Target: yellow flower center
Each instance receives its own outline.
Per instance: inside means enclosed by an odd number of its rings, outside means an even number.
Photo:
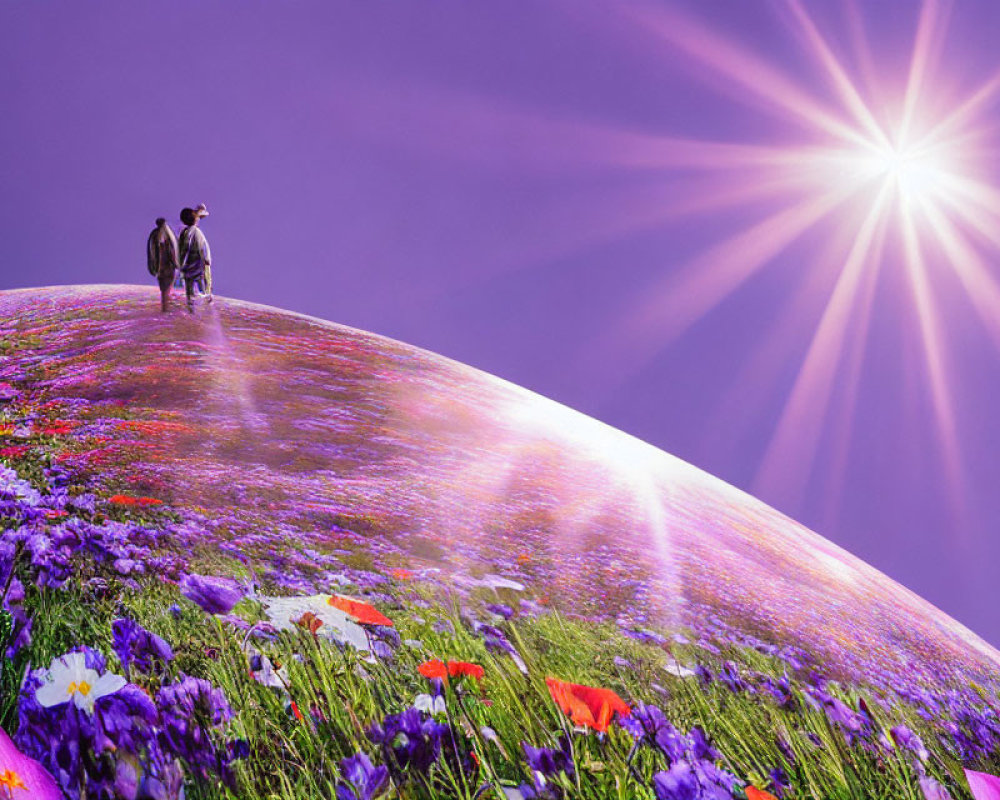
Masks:
[[[80,683],[72,682],[67,686],[67,694],[72,695],[77,692],[78,692],[85,697],[90,693],[92,687],[85,681],[81,681]]]
[[[19,789],[26,789],[27,788],[18,774],[18,773],[8,769],[0,773],[0,786],[7,787],[8,790]]]

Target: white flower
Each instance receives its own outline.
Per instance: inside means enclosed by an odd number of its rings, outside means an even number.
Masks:
[[[675,662],[662,665],[662,669],[669,674],[679,678],[684,678],[696,675],[695,670]]]
[[[310,613],[321,622],[322,626],[317,632],[342,644],[349,644],[360,651],[367,652],[372,649],[365,629],[359,625],[345,612],[328,604],[329,595],[313,595],[292,597],[258,597],[259,601],[265,606],[265,611],[271,623],[280,630],[294,630],[305,614]]]
[[[420,694],[415,699],[413,706],[432,715],[446,713],[446,707],[444,697],[439,695],[433,697],[428,694]]]
[[[524,584],[502,576],[490,573],[485,575],[478,581],[479,585],[491,588],[495,590],[497,589],[504,588],[519,592],[525,590]]]
[[[44,678],[44,684],[36,690],[36,699],[43,707],[53,707],[72,700],[77,707],[92,715],[96,699],[121,690],[127,683],[123,677],[110,673],[100,675],[97,671],[86,667],[84,653],[70,653],[54,660]]]
[[[246,651],[251,660],[256,657],[260,659],[260,669],[255,671],[251,669],[250,673],[253,678],[264,686],[281,690],[285,690],[289,681],[287,667],[283,665],[280,669],[275,669],[272,662],[268,657],[251,646],[246,646]]]

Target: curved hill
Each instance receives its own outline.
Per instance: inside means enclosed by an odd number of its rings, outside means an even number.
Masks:
[[[461,364],[383,337],[259,305],[218,298],[213,308],[160,315],[156,291],[123,285],[0,291],[0,338],[11,343],[0,362],[0,378],[62,404],[79,429],[60,459],[83,470],[100,470],[118,483],[204,517],[207,544],[237,557],[249,548],[272,555],[266,579],[296,589],[313,589],[290,565],[307,563],[321,551],[349,546],[361,564],[438,576],[440,586],[504,580],[525,584],[541,602],[580,616],[611,619],[637,630],[675,623],[722,626],[799,648],[830,664],[865,676],[904,669],[936,675],[944,664],[972,675],[997,675],[1000,654],[958,623],[874,569],[761,502],[667,453],[521,388]],[[117,406],[129,407],[130,421],[97,430],[86,421],[110,416]]]

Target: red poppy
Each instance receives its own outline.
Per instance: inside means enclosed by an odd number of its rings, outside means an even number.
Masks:
[[[615,712],[624,716],[630,714],[631,708],[612,690],[575,684],[549,677],[546,682],[552,698],[564,713],[577,725],[589,727],[599,732],[605,732]]]
[[[445,680],[450,676],[458,678],[472,677],[479,681],[485,676],[484,668],[478,664],[460,661],[448,661],[446,666],[441,660],[434,659],[425,662],[418,667],[419,672],[427,678]]]
[[[110,497],[110,502],[120,505],[133,506],[149,506],[162,504],[161,500],[149,497],[135,497],[127,495],[118,494]]]
[[[290,707],[292,712],[296,719],[300,721],[304,721],[304,718],[295,702],[291,700]]]
[[[0,448],[0,457],[11,458],[17,458],[27,454],[30,449],[29,446],[22,445],[20,446],[13,446],[5,448]]]
[[[328,604],[344,612],[353,618],[357,622],[361,624],[393,626],[393,622],[372,606],[362,601],[339,595],[331,595],[328,600]]]
[[[436,658],[425,662],[418,667],[419,672],[425,677],[429,679],[434,679],[447,680],[447,669],[444,663]]]
[[[745,788],[748,800],[777,800],[774,795],[749,785]]]
[[[51,509],[45,511],[45,517],[49,519],[60,518],[68,516],[68,512],[61,510],[57,510]]]
[[[324,623],[321,619],[311,612],[305,612],[299,619],[295,620],[296,624],[306,629],[315,636]]]
[[[448,672],[453,677],[472,677],[480,681],[484,676],[484,668],[477,664],[468,662],[456,661],[448,661]]]
[[[54,420],[46,424],[34,426],[35,431],[47,435],[63,435],[71,433],[76,423],[72,421]]]
[[[413,579],[413,572],[407,569],[401,568],[393,568],[391,571],[391,575],[398,580],[407,581]]]

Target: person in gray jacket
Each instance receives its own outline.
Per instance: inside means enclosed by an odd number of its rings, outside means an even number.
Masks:
[[[198,226],[200,219],[208,214],[205,204],[201,204],[196,209],[184,208],[181,212],[181,221],[185,226],[180,235],[179,242],[179,250],[180,268],[185,280],[188,310],[193,313],[193,304],[194,290],[197,285],[200,294],[207,295],[207,302],[212,303],[211,268],[211,252],[207,239]]]

